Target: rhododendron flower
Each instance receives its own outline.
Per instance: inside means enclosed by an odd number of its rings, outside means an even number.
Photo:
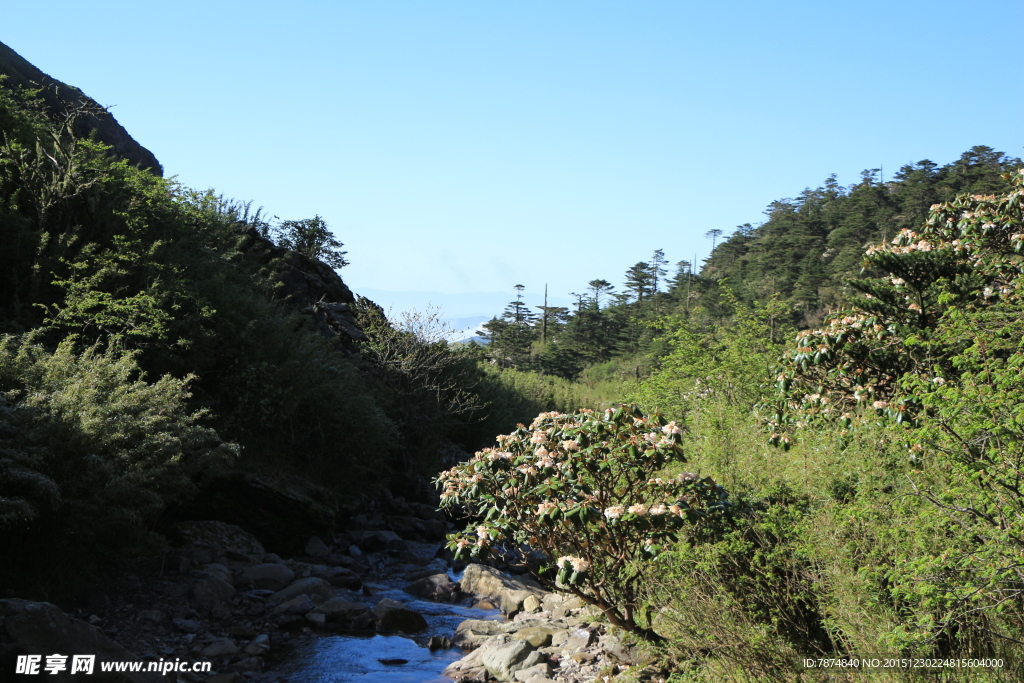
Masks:
[[[565,556],[558,559],[556,566],[560,568],[564,568],[567,562],[575,572],[580,573],[587,571],[590,567],[590,563],[584,559],[573,556]]]
[[[648,509],[646,505],[640,504],[636,504],[629,507],[628,511],[633,514],[639,515],[643,515],[647,514]]]
[[[564,450],[572,452],[578,451],[580,447],[578,443],[574,440],[565,440],[561,442],[561,446]]]
[[[604,510],[605,517],[609,519],[616,519],[620,517],[623,513],[623,506],[612,506]]]
[[[650,508],[649,513],[653,516],[660,516],[664,515],[668,512],[668,508],[663,504],[658,504]]]
[[[663,427],[662,426],[662,431],[666,434],[670,435],[677,434],[681,434],[682,431],[675,421],[672,421]]]
[[[535,431],[532,435],[530,441],[535,444],[541,444],[546,442],[548,438],[546,433],[542,431]]]

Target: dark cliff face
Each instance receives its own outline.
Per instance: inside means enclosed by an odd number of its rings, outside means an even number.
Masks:
[[[0,73],[7,76],[5,85],[10,88],[25,87],[42,89],[40,96],[51,111],[62,112],[65,103],[93,108],[100,106],[77,88],[58,81],[48,76],[4,44],[0,42]],[[95,131],[97,139],[111,146],[115,154],[142,168],[146,168],[158,175],[162,175],[162,166],[153,154],[134,140],[109,112],[103,111],[81,117],[76,121],[75,133],[84,137]]]

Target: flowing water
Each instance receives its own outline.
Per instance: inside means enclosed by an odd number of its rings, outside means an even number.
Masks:
[[[440,603],[422,600],[402,590],[412,581],[404,577],[407,572],[418,568],[381,556],[371,556],[373,570],[364,580],[373,596],[354,594],[343,597],[364,602],[371,608],[381,599],[388,598],[402,603],[427,618],[428,629],[411,637],[392,635],[376,635],[364,637],[348,635],[323,635],[298,647],[289,658],[274,668],[278,676],[287,678],[290,683],[351,683],[451,683],[451,679],[441,674],[445,667],[464,655],[458,649],[431,651],[425,645],[431,636],[451,637],[460,623],[467,619],[502,619],[499,610],[484,610],[457,604]],[[437,549],[437,545],[411,544],[410,550],[419,557],[430,558]],[[460,577],[449,571],[453,581]]]

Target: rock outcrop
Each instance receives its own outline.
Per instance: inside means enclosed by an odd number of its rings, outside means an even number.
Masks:
[[[48,76],[5,44],[0,43],[0,74],[5,75],[7,87],[42,88],[40,95],[48,109],[55,114],[63,113],[65,104],[79,107],[83,106],[95,112],[81,116],[75,121],[74,132],[80,137],[88,137],[90,133],[95,133],[97,139],[111,147],[114,154],[137,166],[148,169],[157,175],[162,175],[164,169],[153,154],[133,139],[111,114],[79,89]]]
[[[102,672],[100,662],[138,661],[138,657],[113,641],[92,625],[69,616],[53,604],[16,599],[0,600],[0,679],[4,680],[16,670],[16,660],[19,655],[62,655],[68,658],[63,664],[65,669],[52,674],[40,668],[39,677],[49,681],[66,681],[81,680],[81,675],[72,676],[70,672],[73,655],[95,655],[94,671],[88,678],[101,683],[123,683],[127,682],[148,683],[162,680],[162,676],[155,674]]]

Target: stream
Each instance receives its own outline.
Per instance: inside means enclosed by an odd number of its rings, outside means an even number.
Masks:
[[[406,607],[424,615],[429,628],[412,636],[386,635],[363,636],[345,635],[320,635],[298,646],[291,655],[273,668],[280,678],[285,678],[291,683],[352,683],[451,683],[451,679],[441,674],[444,668],[464,655],[459,649],[430,651],[426,645],[431,636],[451,637],[460,623],[468,619],[503,619],[501,611],[479,609],[459,604],[432,602],[415,597],[402,589],[412,582],[406,575],[424,567],[382,555],[370,555],[371,571],[363,580],[371,595],[339,592],[346,599],[362,602],[371,608],[380,600],[386,598],[400,602]],[[409,551],[423,560],[431,559],[439,546],[425,543],[409,543]],[[449,568],[448,575],[456,582],[461,576]]]

